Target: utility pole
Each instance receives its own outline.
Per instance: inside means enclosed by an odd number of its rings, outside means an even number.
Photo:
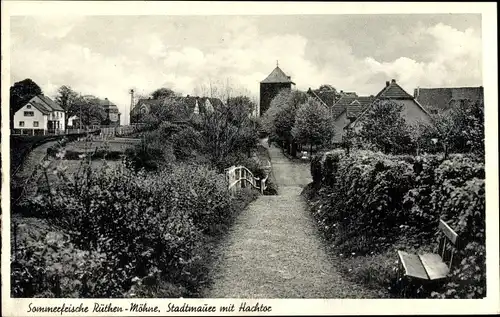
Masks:
[[[133,107],[134,103],[134,89],[130,89],[129,92],[131,96],[131,98],[130,111]],[[128,122],[129,126],[130,124],[130,113],[126,111],[125,116],[126,118],[128,114],[128,119],[129,117]]]

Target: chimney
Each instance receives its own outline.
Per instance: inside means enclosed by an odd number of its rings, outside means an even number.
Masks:
[[[397,80],[393,79],[392,78],[391,83],[396,83],[396,81]]]
[[[386,81],[386,87],[388,87],[390,83],[389,81]]]

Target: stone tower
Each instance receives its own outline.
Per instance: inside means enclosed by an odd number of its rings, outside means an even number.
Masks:
[[[269,108],[271,101],[282,89],[286,89],[290,90],[295,83],[291,81],[291,77],[286,75],[277,65],[275,69],[264,80],[260,82],[260,108],[259,113],[261,117]]]

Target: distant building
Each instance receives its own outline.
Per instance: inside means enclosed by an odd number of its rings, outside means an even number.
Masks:
[[[345,127],[355,120],[366,108],[370,106],[373,101],[375,100],[375,96],[355,96],[355,98],[352,94],[341,97],[334,105],[331,110],[331,114],[334,121],[335,133],[333,142],[337,143],[341,142],[345,132]]]
[[[310,87],[307,92],[308,95],[317,100],[322,104],[328,108],[330,109],[336,102],[340,97],[340,95],[334,90],[319,90],[321,89],[312,90]]]
[[[282,89],[291,90],[293,85],[295,85],[290,76],[288,76],[277,66],[265,79],[260,82],[260,106],[259,112],[261,117],[269,108],[272,100]]]
[[[219,98],[215,98],[192,96],[187,95],[186,97],[169,97],[165,98],[163,102],[163,106],[167,106],[169,103],[173,104],[177,107],[179,107],[179,111],[175,113],[175,117],[173,121],[182,122],[187,121],[195,116],[207,113],[211,113],[217,108],[223,106],[224,104]]]
[[[466,101],[484,101],[484,91],[482,86],[478,87],[470,87],[448,88],[416,88],[414,91],[414,97],[420,104],[432,113],[436,113],[445,112],[461,102]]]
[[[150,113],[153,108],[158,106],[165,107],[168,103],[172,103],[179,107],[179,111],[175,115],[174,121],[187,121],[191,116],[213,111],[217,107],[218,107],[224,104],[219,98],[215,98],[192,96],[187,95],[186,97],[174,96],[176,97],[168,97],[160,99],[139,99],[130,112],[131,123],[140,123],[146,114]]]
[[[144,115],[150,112],[152,107],[163,105],[164,99],[158,99],[146,98],[144,99],[139,99],[130,112],[130,117],[133,118],[138,118],[141,114]]]
[[[101,106],[105,113],[105,118],[102,123],[102,125],[111,126],[120,126],[120,120],[121,114],[119,111],[118,107],[112,102],[108,100],[108,98],[103,99],[105,100],[99,99],[98,99],[100,107]]]
[[[65,111],[60,105],[48,97],[41,94],[32,98],[14,114],[13,121],[13,125],[14,129],[13,133],[18,134],[29,134],[33,135],[37,134],[58,133],[64,133],[65,129]]]
[[[404,89],[397,84],[395,78],[390,81],[387,81],[385,87],[375,96],[374,101],[381,100],[389,100],[402,106],[402,113],[401,113],[407,124],[411,125],[419,122],[426,123],[432,123],[430,113],[411,95],[407,93]],[[373,101],[369,106],[364,109],[350,125],[355,129],[360,129],[362,125],[361,119],[373,105]]]

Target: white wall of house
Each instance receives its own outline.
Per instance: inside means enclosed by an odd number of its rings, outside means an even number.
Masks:
[[[73,127],[77,125],[79,121],[78,117],[75,115],[76,116],[71,116],[68,120],[67,126],[69,127]]]
[[[47,130],[48,116],[43,114],[43,113],[30,104],[29,103],[20,109],[14,114],[14,129],[36,129]]]
[[[414,125],[420,122],[421,123],[431,124],[431,119],[429,115],[413,100],[392,100],[402,106],[402,110],[401,114],[404,119],[409,126]],[[358,132],[361,130],[362,124],[360,119],[353,126],[355,131]]]
[[[63,131],[65,130],[65,113],[62,111],[53,111],[49,116],[49,120],[59,122],[59,126],[58,130]]]
[[[412,125],[421,122],[428,124],[431,123],[430,117],[415,101],[411,100],[398,100],[398,103],[403,105],[402,116],[404,117],[407,124]]]
[[[347,126],[350,121],[347,117],[347,113],[345,110],[334,122],[334,133],[333,142],[338,143],[342,142],[342,137],[345,132],[343,127]]]

